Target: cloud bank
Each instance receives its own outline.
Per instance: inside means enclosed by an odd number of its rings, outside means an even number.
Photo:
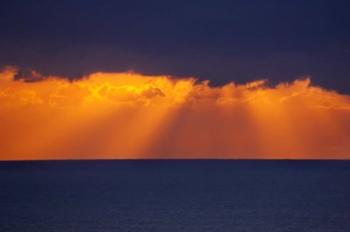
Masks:
[[[208,81],[199,81],[194,78],[179,79],[168,76],[147,76],[135,73],[93,73],[79,80],[71,81],[63,77],[45,76],[31,70],[23,71],[9,67],[0,72],[0,160],[37,159],[97,159],[111,158],[115,159],[158,158],[265,158],[316,159],[350,159],[350,96],[341,94],[312,85],[308,77],[289,83],[281,83],[275,86],[269,86],[268,82],[263,80],[238,85],[233,82],[217,87],[210,86]]]

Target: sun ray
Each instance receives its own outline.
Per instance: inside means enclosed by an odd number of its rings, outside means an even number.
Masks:
[[[341,94],[312,85],[308,78],[270,87],[265,81],[257,81],[241,85],[231,83],[221,86],[211,87],[208,81],[199,81],[194,78],[175,78],[167,76],[150,76],[134,73],[93,73],[73,82],[61,77],[35,75],[41,78],[29,82],[14,79],[16,68],[8,68],[0,72],[0,148],[2,160],[31,159],[45,159],[146,158],[286,158],[290,159],[303,158],[350,158],[350,96]]]

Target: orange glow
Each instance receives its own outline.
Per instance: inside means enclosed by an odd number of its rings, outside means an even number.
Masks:
[[[46,77],[33,83],[13,79],[18,70],[9,67],[0,73],[0,160],[62,159],[147,158],[293,158],[350,159],[350,96],[323,89],[312,85],[309,79],[297,80],[291,83],[284,83],[269,88],[263,80],[240,85],[229,83],[220,87],[210,87],[208,81],[198,82],[195,78],[177,79],[166,76],[149,76],[133,73],[93,73],[80,80],[70,82],[58,77]]]

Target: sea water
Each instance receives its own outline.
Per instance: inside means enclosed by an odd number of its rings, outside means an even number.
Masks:
[[[292,161],[234,160],[179,160],[95,161],[49,161],[27,162],[0,162],[0,231],[36,232],[45,231],[100,232],[115,231],[170,232],[174,231],[209,232],[244,232],[257,232],[261,231],[272,232],[294,231],[303,232],[350,232],[350,161]]]

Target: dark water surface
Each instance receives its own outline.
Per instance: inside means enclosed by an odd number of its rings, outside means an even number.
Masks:
[[[350,162],[344,161],[277,161],[179,160],[151,160],[147,161],[60,161],[38,162],[0,162],[0,231],[35,231],[70,231],[74,232],[105,231],[154,231],[169,232],[176,231],[211,232],[242,231],[257,232],[261,231],[272,232],[278,231],[333,232],[350,232]]]

